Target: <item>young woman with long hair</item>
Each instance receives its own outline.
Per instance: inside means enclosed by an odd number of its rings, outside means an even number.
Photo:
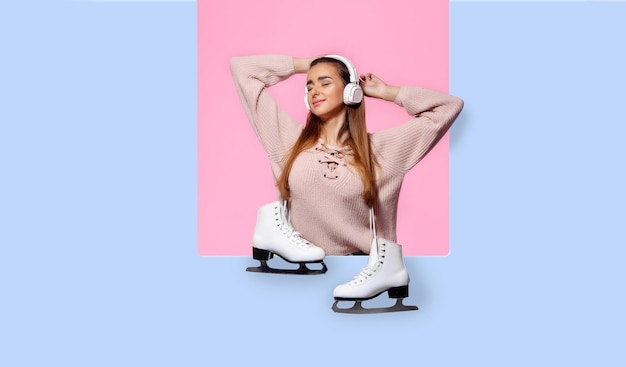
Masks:
[[[349,59],[336,55],[313,58],[302,58],[278,55],[235,57],[231,61],[231,69],[244,110],[269,158],[276,183],[279,201],[285,203],[282,214],[278,209],[278,222],[283,222],[282,235],[292,239],[277,248],[268,248],[256,233],[253,243],[255,258],[270,257],[272,252],[294,262],[319,262],[326,255],[369,254],[368,264],[354,280],[336,287],[334,294],[336,300],[365,300],[387,291],[391,297],[401,299],[407,296],[409,279],[403,261],[400,245],[396,244],[396,224],[398,199],[404,175],[432,149],[447,131],[463,107],[463,101],[456,97],[424,88],[389,85],[372,73],[358,74]],[[304,127],[280,108],[267,89],[297,73],[306,74],[304,101],[309,113]],[[364,97],[382,99],[403,107],[411,117],[407,122],[392,128],[371,133],[367,132]],[[306,249],[311,256],[299,255],[286,247]],[[270,242],[281,242],[273,238]]]

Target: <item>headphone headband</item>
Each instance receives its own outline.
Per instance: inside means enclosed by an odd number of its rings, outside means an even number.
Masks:
[[[333,54],[331,55],[326,55],[325,57],[334,59],[340,61],[347,67],[350,77],[350,83],[358,83],[358,75],[356,69],[352,63],[346,58],[339,55],[335,55]]]

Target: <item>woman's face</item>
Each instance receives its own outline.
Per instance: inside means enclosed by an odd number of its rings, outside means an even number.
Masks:
[[[337,70],[336,66],[330,63],[318,63],[309,69],[307,76],[307,99],[312,113],[324,120],[331,118],[346,109],[343,100],[344,83]]]

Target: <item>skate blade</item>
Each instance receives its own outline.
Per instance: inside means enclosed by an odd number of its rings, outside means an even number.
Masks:
[[[403,299],[399,297],[396,301],[395,305],[389,307],[371,308],[364,308],[362,305],[362,301],[353,301],[356,303],[350,308],[342,308],[338,307],[339,300],[335,300],[332,306],[332,310],[338,313],[361,314],[371,314],[392,312],[409,311],[414,310],[418,310],[418,306],[404,305],[403,303]]]
[[[265,260],[260,260],[260,266],[254,267],[250,267],[246,268],[246,271],[253,272],[267,273],[278,274],[285,274],[308,275],[313,275],[322,274],[326,273],[328,269],[326,265],[323,261],[318,263],[323,267],[320,269],[311,269],[306,266],[306,263],[299,263],[299,267],[296,269],[279,269],[270,267]]]

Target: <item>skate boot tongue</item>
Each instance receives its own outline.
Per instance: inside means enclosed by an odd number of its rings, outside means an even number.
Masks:
[[[284,236],[290,239],[290,241],[300,247],[305,248],[309,248],[314,246],[311,243],[302,237],[300,233],[295,230],[291,225],[289,214],[287,207],[287,202],[285,201],[280,204],[278,213],[281,223],[281,230]]]
[[[379,247],[378,242],[376,238],[374,238],[371,243],[369,256],[368,258],[368,262],[366,266],[371,269],[376,269],[378,265],[379,261]]]

